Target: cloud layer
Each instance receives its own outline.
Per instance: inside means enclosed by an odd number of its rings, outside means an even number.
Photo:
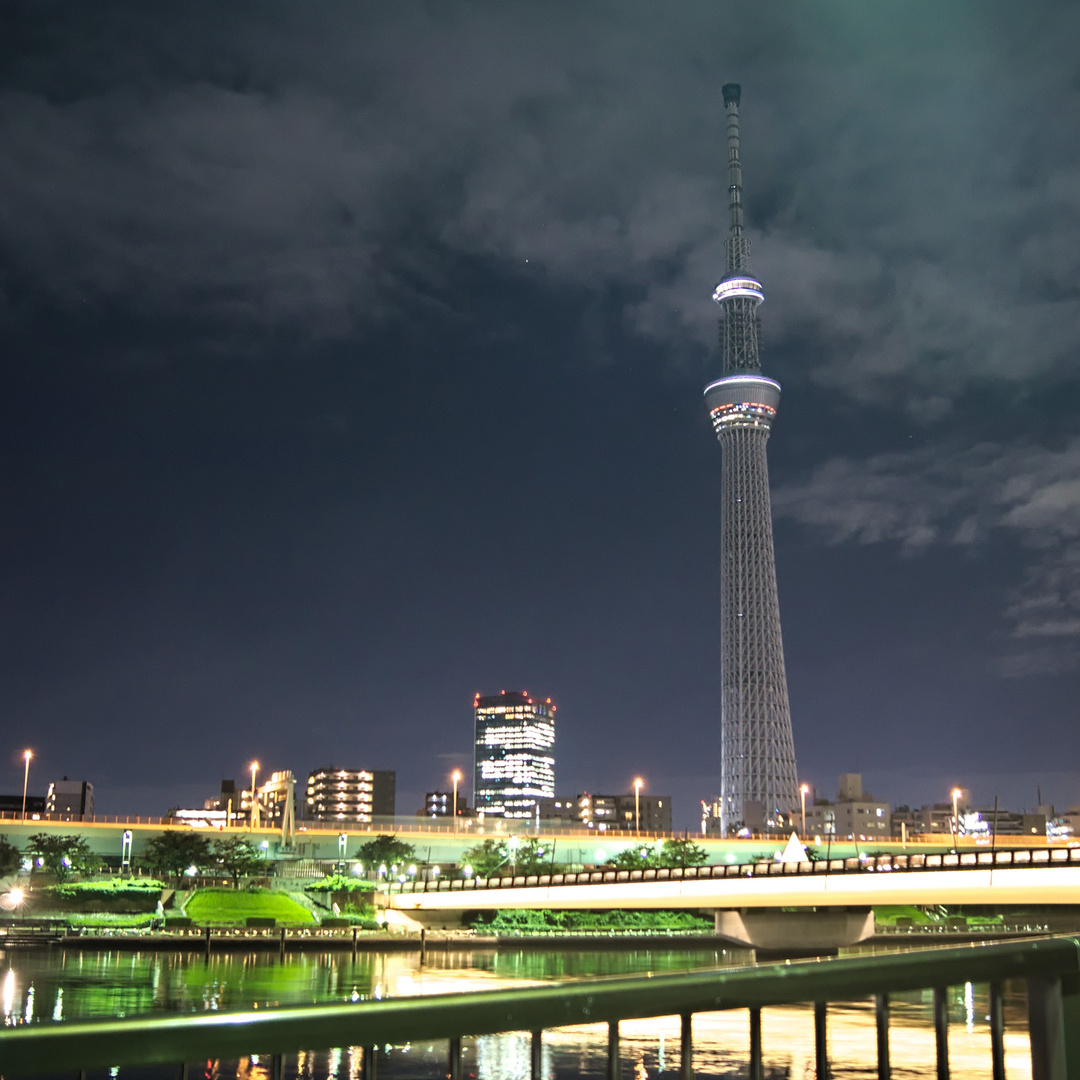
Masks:
[[[432,246],[504,261],[517,272],[564,285],[630,295],[629,324],[665,343],[711,344],[716,330],[707,294],[722,270],[724,186],[719,84],[731,76],[743,80],[746,178],[758,269],[766,280],[768,341],[802,348],[808,376],[847,395],[941,415],[959,390],[979,379],[1014,381],[1058,370],[1073,356],[1080,320],[1080,143],[1060,136],[1080,122],[1071,43],[1080,37],[1080,10],[1049,1],[1024,10],[985,1],[891,11],[856,3],[761,8],[688,3],[675,15],[640,2],[573,6],[399,5],[374,12],[339,3],[299,12],[286,4],[236,5],[208,19],[115,3],[99,18],[54,8],[12,53],[0,99],[3,265],[0,294],[11,318],[29,293],[72,305],[102,301],[337,337],[419,293],[437,293],[448,284]]]
[[[816,468],[805,482],[783,486],[773,491],[774,514],[817,530],[829,543],[895,543],[908,555],[918,554],[938,544],[975,550],[997,534],[1006,536],[1026,550],[1020,580],[1016,582],[1003,610],[1011,641],[1001,662],[1006,673],[1016,675],[1076,667],[1080,632],[1080,438],[1057,450],[1035,447],[932,445],[915,453],[879,455],[864,461],[835,458]]]

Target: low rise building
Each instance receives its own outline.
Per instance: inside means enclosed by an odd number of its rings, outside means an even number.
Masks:
[[[20,815],[23,811],[24,800],[21,794],[8,795],[0,794],[0,814],[9,815]],[[25,800],[25,811],[28,818],[39,819],[46,809],[46,797],[38,795],[26,795]]]
[[[836,802],[816,798],[806,805],[806,822],[803,831],[804,836],[863,841],[884,840],[891,836],[891,818],[888,804],[874,799],[872,793],[863,791],[861,774],[841,774]],[[792,821],[797,822],[798,818],[792,814]]]
[[[418,812],[418,816],[424,816],[433,818],[452,817],[454,813],[454,797],[453,792],[437,791],[426,793],[424,808]],[[456,802],[457,817],[475,817],[475,813],[468,806],[465,798],[459,790]]]
[[[349,770],[328,766],[309,773],[304,808],[304,819],[340,823],[370,823],[374,818],[393,817],[395,809],[396,772],[391,770]]]
[[[587,827],[602,831],[616,830],[655,833],[670,833],[672,828],[671,797],[666,795],[656,795],[630,792],[626,794],[611,795],[582,793],[577,797],[578,817]]]
[[[548,798],[540,798],[537,803],[540,821],[553,825],[570,826],[581,826],[580,810],[577,798],[566,796]]]
[[[94,791],[93,784],[86,781],[72,781],[65,775],[61,780],[50,782],[46,797],[46,813],[59,816],[71,820],[84,820],[94,816]]]

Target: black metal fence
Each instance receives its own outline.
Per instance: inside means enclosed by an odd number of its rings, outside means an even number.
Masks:
[[[1004,1019],[1002,984],[1007,979],[1026,979],[1033,1080],[1080,1080],[1080,942],[1072,938],[1045,938],[1032,941],[982,944],[957,948],[610,980],[584,980],[535,988],[396,999],[337,1005],[50,1024],[12,1028],[0,1034],[0,1073],[8,1080],[28,1075],[131,1066],[174,1065],[185,1078],[188,1062],[270,1055],[275,1078],[283,1075],[287,1055],[333,1047],[362,1047],[364,1080],[376,1080],[377,1047],[438,1039],[447,1040],[447,1076],[462,1080],[462,1037],[517,1031],[532,1032],[531,1076],[539,1080],[545,1030],[598,1022],[607,1026],[608,1078],[619,1076],[619,1023],[625,1020],[675,1015],[681,1018],[681,1076],[687,1080],[692,1076],[694,1014],[722,1010],[749,1009],[750,1080],[763,1080],[761,1008],[814,1002],[816,1075],[822,1080],[829,1076],[828,1031],[829,1002],[875,999],[878,1074],[884,1080],[890,1076],[890,993],[932,989],[938,1080],[949,1076],[947,988],[969,982],[990,984],[990,1051],[993,1080],[1004,1080]]]

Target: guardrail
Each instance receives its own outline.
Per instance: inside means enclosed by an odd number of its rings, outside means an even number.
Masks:
[[[636,870],[594,870],[575,873],[558,873],[383,883],[382,888],[394,892],[437,892],[463,890],[603,884],[628,882],[839,874],[859,873],[958,870],[984,870],[1036,866],[1080,866],[1080,848],[1047,848],[1015,851],[978,851],[938,854],[884,855],[842,859],[782,863],[763,861],[739,864]]]
[[[462,1080],[462,1037],[514,1031],[532,1031],[531,1076],[539,1080],[544,1031],[571,1025],[606,1023],[609,1079],[619,1077],[619,1021],[673,1015],[681,1016],[680,1076],[692,1078],[694,1013],[749,1008],[750,1080],[764,1078],[760,1009],[770,1006],[814,1002],[817,1077],[825,1080],[830,1072],[827,1048],[828,1003],[874,997],[879,1078],[890,1076],[889,994],[932,988],[938,1080],[948,1080],[947,988],[969,982],[990,983],[990,1046],[993,1078],[1004,1080],[1004,1019],[1002,984],[1005,979],[1026,979],[1033,1080],[1080,1080],[1080,942],[1071,938],[1046,938],[1033,941],[647,977],[578,981],[543,987],[241,1012],[34,1025],[9,1029],[0,1035],[0,1071],[5,1077],[131,1066],[165,1065],[266,1054],[272,1056],[274,1078],[284,1076],[285,1055],[334,1047],[362,1047],[363,1080],[375,1080],[378,1047],[430,1040],[448,1040],[447,1074],[450,1080]]]

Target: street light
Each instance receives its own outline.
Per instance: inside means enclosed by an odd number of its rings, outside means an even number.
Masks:
[[[957,849],[958,845],[958,801],[962,793],[961,789],[955,787],[952,791],[953,813],[953,827],[954,853]]]
[[[809,790],[809,786],[805,783],[800,786],[801,806],[801,831],[804,839],[806,835],[806,829],[805,806],[806,796]]]
[[[254,829],[257,823],[256,783],[256,774],[260,767],[258,761],[253,761],[250,766],[251,772],[251,798],[250,821],[250,828]]]
[[[454,825],[455,831],[457,827],[458,807],[458,784],[462,778],[462,774],[460,770],[455,769],[452,774],[453,790],[453,799],[452,806]]]
[[[29,749],[24,750],[24,783],[22,801],[22,809],[21,816],[24,823],[26,820],[26,805],[27,797],[28,775],[29,765],[34,753]]]
[[[638,777],[634,779],[635,803],[635,832],[640,835],[640,792],[644,782],[642,778]]]

